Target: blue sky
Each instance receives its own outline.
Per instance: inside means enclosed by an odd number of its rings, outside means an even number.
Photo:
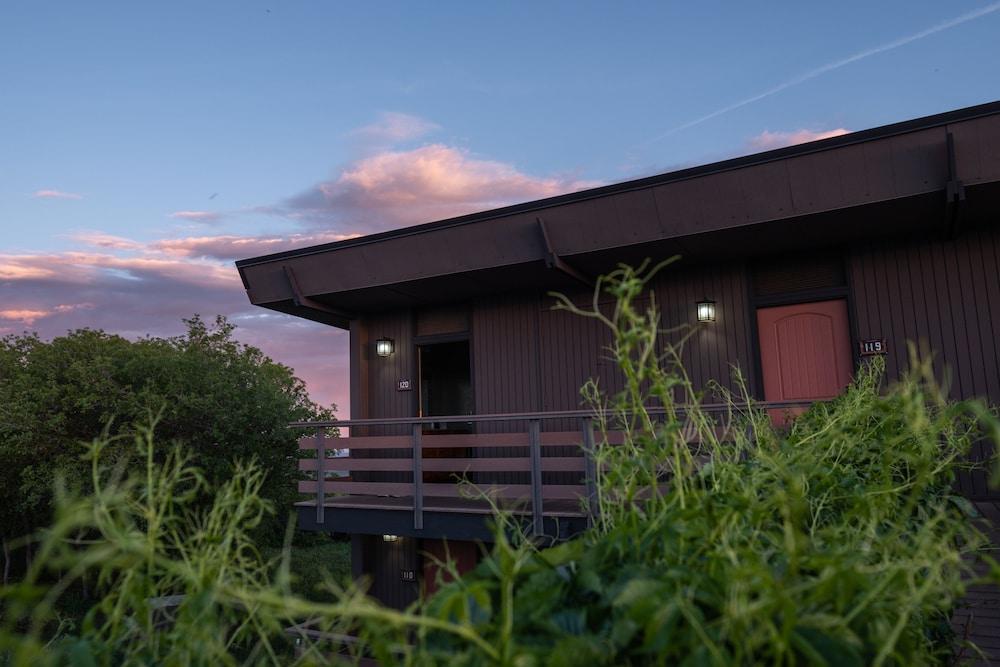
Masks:
[[[248,339],[291,365],[303,367],[303,357],[273,342],[278,331],[332,352],[324,377],[344,372],[343,336],[316,325],[267,319],[247,307],[231,266],[234,257],[391,227],[729,157],[833,131],[855,130],[1000,99],[1000,2],[732,3],[427,3],[237,2],[12,2],[4,3],[0,42],[0,334],[33,329],[52,336],[74,326],[99,326],[129,335],[175,333],[182,317],[195,311],[233,315]],[[320,399],[345,401],[343,382],[308,379]],[[695,125],[691,122],[804,76],[806,80]],[[826,72],[823,66],[877,51]]]

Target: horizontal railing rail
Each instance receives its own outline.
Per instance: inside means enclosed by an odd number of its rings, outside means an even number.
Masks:
[[[569,419],[576,418],[595,418],[601,415],[594,410],[568,410],[560,411],[456,415],[421,417],[404,417],[303,421],[289,422],[289,428],[321,428],[379,426],[446,423],[480,423],[514,421]],[[722,403],[702,404],[697,407],[703,412],[714,414],[727,412],[732,409],[743,410],[750,408],[770,410],[775,409],[791,409],[811,406],[817,399],[811,400],[799,400],[746,403]],[[651,415],[663,415],[668,411],[664,408],[650,407],[645,411]],[[675,409],[680,414],[685,414],[693,407],[681,405]],[[614,415],[610,410],[604,414],[609,418]]]
[[[427,499],[459,499],[469,495],[458,482],[464,479],[472,485],[476,494],[484,494],[497,502],[520,508],[530,507],[533,534],[542,536],[546,502],[575,501],[592,523],[596,515],[595,419],[606,416],[587,410],[545,412],[335,420],[291,423],[292,427],[313,429],[315,434],[299,438],[299,449],[316,452],[314,457],[299,459],[299,471],[315,473],[315,480],[299,481],[298,490],[314,497],[317,524],[324,524],[328,493],[342,496],[387,497],[410,499],[404,509],[412,509],[414,530],[422,530],[424,509]],[[424,426],[438,424],[498,423],[525,423],[526,430],[492,433],[424,433]],[[710,404],[699,406],[702,411],[715,414],[751,407],[768,410],[792,410],[806,407],[816,401],[785,401],[748,404]],[[409,427],[406,435],[353,435],[331,438],[326,430],[336,427]],[[571,431],[542,431],[544,421],[578,419],[579,429]],[[621,430],[604,433],[601,441],[615,446],[625,441]],[[518,475],[522,481],[504,483],[476,476]],[[409,481],[385,479],[384,475],[410,473]],[[329,449],[352,452],[349,456],[327,457]],[[648,409],[652,416],[664,416],[666,409]],[[562,475],[559,482],[543,480],[544,475]],[[357,479],[372,474],[382,474],[384,479]],[[480,450],[507,448],[501,455]],[[717,434],[724,438],[728,427],[723,424]],[[676,412],[686,414],[690,409],[681,405]],[[455,481],[440,481],[441,475],[449,475]],[[381,451],[389,458],[369,457]],[[337,473],[341,476],[329,480],[326,473]]]

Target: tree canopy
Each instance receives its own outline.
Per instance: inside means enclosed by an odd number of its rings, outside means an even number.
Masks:
[[[99,330],[80,329],[46,342],[31,334],[0,338],[0,494],[0,534],[6,539],[19,536],[49,522],[55,473],[60,470],[69,481],[87,486],[89,465],[80,458],[87,443],[107,429],[110,436],[132,433],[137,423],[149,423],[151,415],[159,415],[158,435],[185,444],[212,484],[222,483],[231,473],[233,461],[256,459],[266,474],[260,493],[279,510],[263,531],[279,536],[296,493],[297,457],[296,434],[287,428],[289,421],[331,417],[333,408],[323,408],[310,400],[304,384],[290,368],[268,358],[259,349],[239,343],[233,336],[235,326],[220,316],[210,325],[197,315],[186,321],[187,332],[178,337],[131,340]],[[123,447],[112,454],[129,463],[131,448]]]

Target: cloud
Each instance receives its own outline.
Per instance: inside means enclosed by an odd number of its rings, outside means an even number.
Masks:
[[[315,227],[346,234],[361,232],[369,233],[411,224],[436,220],[593,187],[598,183],[567,177],[535,177],[522,173],[510,164],[474,157],[464,150],[441,144],[432,144],[406,151],[383,151],[345,166],[336,178],[319,183],[270,210]]]
[[[72,236],[73,239],[90,246],[119,250],[138,250],[143,248],[143,244],[129,239],[100,232],[84,232]]]
[[[210,258],[224,260],[232,260],[245,258],[353,238],[358,234],[324,233],[319,232],[311,234],[300,234],[245,236],[234,235],[202,236],[160,240],[153,243],[149,247],[172,256]]]
[[[0,310],[0,320],[6,320],[19,321],[30,326],[35,321],[50,314],[52,311],[25,309],[10,309],[6,310]]]
[[[397,112],[383,112],[375,122],[357,129],[350,133],[353,136],[374,144],[384,144],[393,145],[403,142],[417,139],[437,130],[442,129],[437,124],[413,115]]]
[[[59,304],[47,310],[19,309],[14,309],[0,310],[0,320],[4,320],[20,322],[28,326],[33,325],[37,320],[57,314],[71,312],[76,310],[93,308],[93,304],[85,303],[79,304]]]
[[[210,223],[219,221],[222,217],[221,213],[196,210],[181,210],[169,214],[170,218],[197,222]]]
[[[79,194],[61,191],[53,189],[42,189],[34,192],[32,197],[42,199],[82,200],[83,196]]]
[[[771,132],[766,130],[748,140],[748,147],[756,151],[764,151],[844,135],[852,132],[844,128],[838,128],[833,130],[823,131],[817,131],[804,129],[782,132]]]

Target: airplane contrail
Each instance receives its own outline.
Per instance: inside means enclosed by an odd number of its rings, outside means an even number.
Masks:
[[[675,127],[651,139],[649,143],[653,143],[673,134],[700,124],[714,118],[776,94],[784,90],[850,64],[877,54],[892,50],[926,37],[1000,10],[1000,0],[977,10],[968,12],[915,33],[857,53],[829,63],[794,77],[751,97],[742,100]]]

